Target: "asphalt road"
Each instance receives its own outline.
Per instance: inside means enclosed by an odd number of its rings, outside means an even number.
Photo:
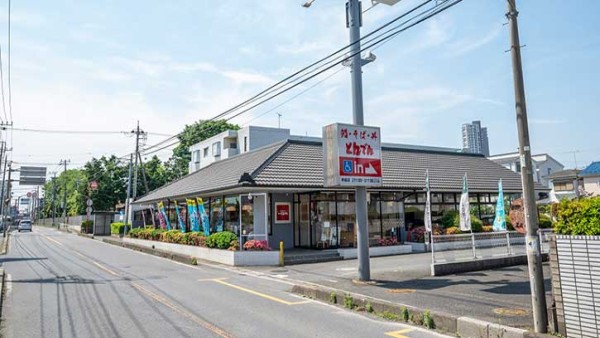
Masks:
[[[35,227],[32,233],[13,233],[10,238],[8,254],[0,259],[7,274],[6,296],[3,307],[2,337],[391,337],[448,337],[424,329],[387,321],[296,296],[290,293],[291,285],[283,279],[251,271],[214,265],[190,266],[46,228]]]

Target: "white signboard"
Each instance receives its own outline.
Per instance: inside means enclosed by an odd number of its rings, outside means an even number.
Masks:
[[[381,186],[382,182],[381,149],[381,145],[380,128],[337,123],[323,127],[324,180],[324,184],[328,187],[341,186]]]

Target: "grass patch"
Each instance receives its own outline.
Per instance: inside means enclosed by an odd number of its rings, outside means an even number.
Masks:
[[[349,294],[345,294],[344,299],[344,307],[348,308],[349,309],[353,309],[354,307],[354,302],[352,296]]]
[[[426,328],[430,329],[434,329],[435,328],[435,324],[432,316],[429,310],[426,310],[423,314],[423,324]]]
[[[337,304],[337,296],[335,292],[333,290],[330,294],[329,302],[332,304]]]

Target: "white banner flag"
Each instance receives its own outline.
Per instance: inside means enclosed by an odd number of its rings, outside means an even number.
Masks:
[[[431,232],[432,232],[431,208],[430,188],[428,170],[426,172],[425,190],[426,188],[426,203],[424,217],[424,223],[426,231]]]
[[[460,201],[460,230],[464,232],[471,231],[471,227],[470,208],[466,173],[463,179],[463,189]]]

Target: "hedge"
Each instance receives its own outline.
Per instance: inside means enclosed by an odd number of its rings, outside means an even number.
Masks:
[[[152,240],[170,243],[189,245],[211,248],[235,250],[239,250],[239,245],[237,237],[234,233],[226,231],[212,234],[210,236],[206,237],[203,232],[192,232],[182,233],[178,230],[171,230],[167,231],[163,229],[143,228],[137,228],[131,230],[128,234],[129,238],[134,238],[148,240]]]
[[[555,232],[559,234],[572,235],[582,235],[595,236],[600,235],[600,196],[592,198],[584,198],[577,200],[562,200],[556,208],[556,215],[557,221],[554,227]]]
[[[111,223],[110,227],[111,229],[111,234],[120,235],[122,235],[124,232],[125,227],[125,223],[121,222],[114,222],[116,223]],[[127,226],[130,228],[130,225]]]
[[[81,232],[86,234],[93,233],[93,221],[91,220],[86,220],[81,222]]]
[[[460,227],[460,215],[458,211],[450,210],[445,212],[440,221],[441,225],[445,228],[456,227]],[[475,215],[471,214],[471,227],[473,232],[483,232],[483,222],[478,218]]]

